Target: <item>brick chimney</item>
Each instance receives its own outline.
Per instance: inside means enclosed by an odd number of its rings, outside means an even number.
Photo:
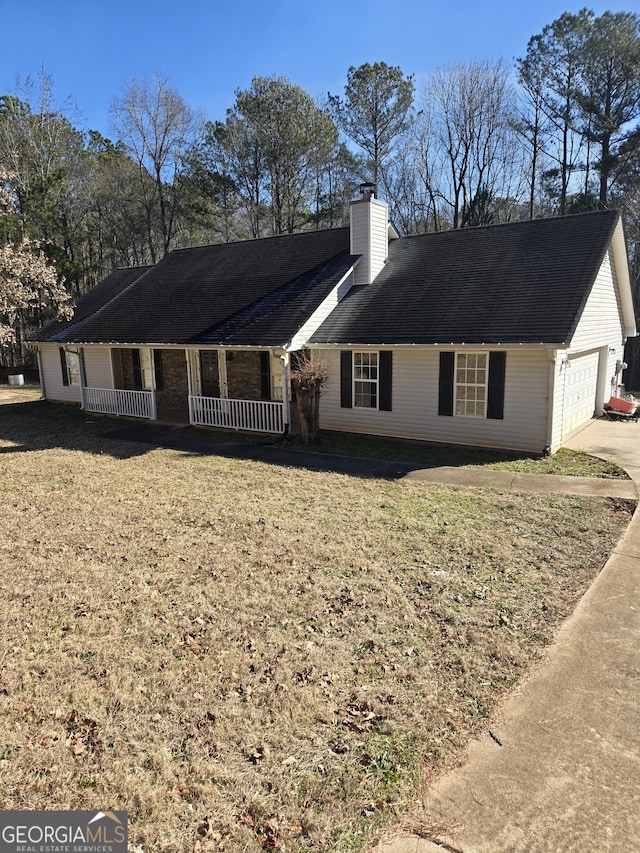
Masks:
[[[354,285],[371,284],[385,265],[388,255],[389,230],[388,225],[388,205],[375,197],[375,184],[362,184],[360,187],[362,198],[350,204],[350,237],[351,253],[363,256],[355,271]]]

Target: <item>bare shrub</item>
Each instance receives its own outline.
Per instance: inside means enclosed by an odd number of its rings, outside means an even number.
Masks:
[[[323,386],[328,378],[328,367],[324,361],[313,359],[307,350],[298,359],[291,376],[296,395],[297,406],[300,418],[301,431],[303,439],[306,444],[313,444],[319,441],[319,401]]]

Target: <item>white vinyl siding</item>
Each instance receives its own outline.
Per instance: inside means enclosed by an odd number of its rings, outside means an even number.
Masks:
[[[60,349],[59,344],[40,344],[42,383],[47,399],[52,401],[81,403],[80,385],[64,385],[61,366]]]
[[[624,345],[624,332],[620,296],[610,253],[607,253],[598,273],[579,322],[570,344],[570,352],[583,352],[605,345],[619,349],[618,357],[622,358],[621,351]]]
[[[292,352],[304,347],[313,334],[327,318],[348,292],[353,284],[354,280],[353,270],[349,270],[347,274],[323,301],[292,339],[289,348]]]
[[[355,285],[369,284],[373,281],[384,266],[388,255],[388,207],[386,203],[374,198],[352,203],[350,210],[351,234],[351,254],[363,256],[360,263],[355,269]]]
[[[585,425],[596,415],[600,414],[603,405],[611,395],[617,393],[621,378],[620,373],[616,374],[616,362],[622,362],[624,351],[624,327],[623,312],[611,249],[603,260],[587,300],[575,332],[568,348],[557,352],[553,382],[553,417],[550,442],[552,449],[558,448],[569,435]]]
[[[111,351],[109,347],[92,346],[83,348],[86,383],[87,387],[111,389],[114,387],[112,371],[111,356]]]
[[[322,429],[458,444],[541,452],[547,443],[547,402],[549,387],[549,360],[546,348],[524,349],[506,349],[506,362],[504,418],[500,420],[470,417],[438,416],[439,348],[393,348],[393,411],[340,407],[340,353],[338,348],[316,351],[329,367],[329,378],[320,400],[320,425]]]

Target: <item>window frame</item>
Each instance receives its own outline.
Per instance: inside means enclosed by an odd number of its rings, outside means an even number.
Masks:
[[[354,409],[354,352],[377,352],[378,380],[377,396],[377,409],[370,408],[369,411],[386,412],[391,412],[393,408],[393,349],[371,349],[367,350],[359,349],[353,350],[340,350],[339,358],[340,384],[339,393],[341,409]],[[366,407],[357,407],[362,411],[367,411]]]
[[[468,351],[455,351],[454,364],[454,377],[453,386],[454,392],[453,407],[454,417],[467,417],[483,419],[487,418],[489,388],[489,352],[474,350]],[[482,389],[482,399],[467,399],[466,394],[462,401],[459,395],[461,389]],[[476,372],[481,370],[485,373],[483,382],[475,381],[468,381],[470,372]],[[461,401],[466,409],[470,404],[474,406],[475,411],[458,411],[458,406]],[[477,360],[475,364],[468,363],[471,358],[484,360],[483,366],[478,365]],[[465,371],[465,381],[459,381],[459,371]],[[458,363],[462,358],[466,361],[463,366]],[[482,412],[477,411],[479,402],[482,406]]]
[[[507,364],[507,351],[503,349],[488,349],[488,367],[485,418],[489,420],[505,420]],[[466,350],[447,350],[440,350],[439,361],[438,386],[438,405],[437,412],[438,416],[453,417],[455,413],[454,401],[455,393],[455,385],[456,353],[470,352]],[[471,415],[456,415],[460,417],[474,417]]]
[[[354,350],[352,353],[352,390],[353,408],[376,411],[379,411],[380,395],[380,356],[379,351],[365,350]],[[375,394],[375,405],[363,405],[357,401],[365,398],[363,393],[358,394],[358,387],[365,385],[372,386],[373,393]],[[357,376],[357,371],[356,358],[366,356],[367,364],[360,363],[359,368],[361,372],[364,368],[369,371],[375,369],[375,377],[367,376],[368,377]],[[370,390],[368,398],[372,399],[372,394]],[[372,356],[375,360],[375,364],[371,363]]]
[[[71,349],[64,347],[59,347],[61,369],[63,386],[68,387],[80,387],[82,383],[81,364],[81,360],[82,356],[79,350],[75,348]]]

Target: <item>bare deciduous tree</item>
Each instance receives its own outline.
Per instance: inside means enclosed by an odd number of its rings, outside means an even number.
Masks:
[[[472,205],[483,196],[507,198],[512,196],[521,179],[520,147],[513,133],[514,96],[509,69],[501,62],[476,61],[442,67],[427,80],[423,89],[421,122],[430,146],[425,152],[424,172],[435,185],[430,187],[430,196],[438,201],[453,228],[461,228]]]
[[[151,79],[132,79],[119,98],[113,99],[111,107],[111,118],[116,135],[139,166],[141,196],[144,200],[147,223],[147,237],[152,261],[155,262],[158,253],[154,232],[157,224],[161,234],[160,254],[166,254],[174,243],[178,224],[177,215],[181,201],[180,176],[185,156],[194,143],[201,125],[192,110],[164,76],[156,72]]]

